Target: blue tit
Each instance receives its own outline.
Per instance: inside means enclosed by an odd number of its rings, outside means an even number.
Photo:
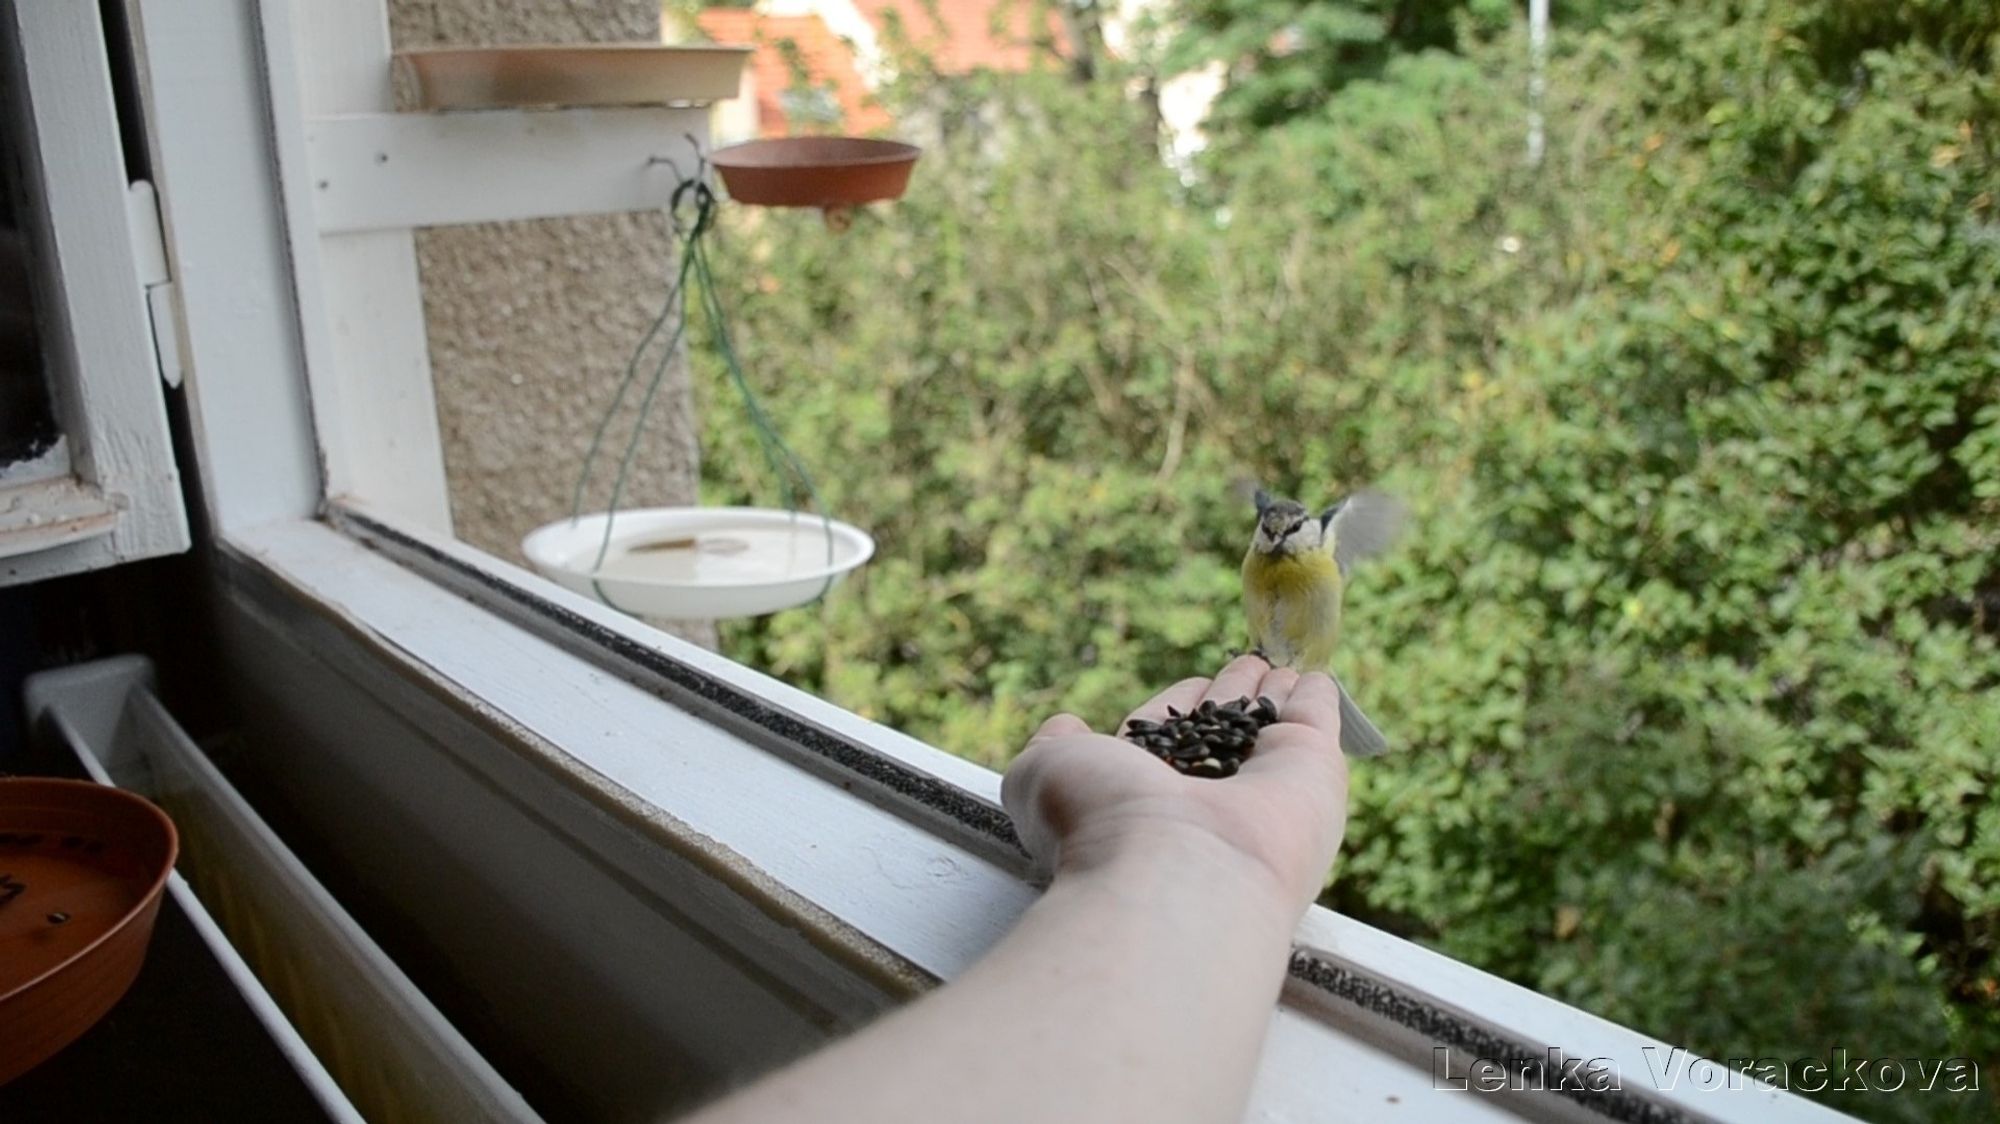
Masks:
[[[1399,534],[1405,511],[1401,502],[1380,493],[1363,491],[1316,515],[1296,501],[1274,498],[1259,488],[1256,494],[1257,524],[1241,569],[1250,645],[1275,666],[1328,672],[1339,637],[1345,580],[1355,562],[1386,550]],[[1342,751],[1355,756],[1375,756],[1387,750],[1387,742],[1342,686],[1340,693]]]

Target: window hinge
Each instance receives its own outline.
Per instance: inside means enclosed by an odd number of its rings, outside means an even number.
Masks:
[[[169,268],[156,192],[150,181],[138,180],[128,185],[127,218],[142,295],[147,309],[157,367],[164,382],[171,387],[180,387],[182,380],[182,367],[175,310],[175,292]]]

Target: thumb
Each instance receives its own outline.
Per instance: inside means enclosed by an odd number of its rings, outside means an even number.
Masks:
[[[1007,769],[1002,779],[1001,795],[1003,807],[1012,820],[1021,842],[1035,862],[1038,875],[1045,878],[1052,873],[1056,844],[1042,805],[1042,795],[1051,757],[1053,739],[1090,734],[1090,726],[1074,714],[1060,713],[1044,721],[1021,754]]]
[[[1061,713],[1046,719],[1005,771],[1002,782],[1002,802],[1005,809],[1015,819],[1017,827],[1033,822],[1028,810],[1033,807],[1034,795],[1039,789],[1050,755],[1049,742],[1059,738],[1090,734],[1090,729],[1084,721],[1073,714]]]
[[[1054,715],[1043,722],[1036,732],[1031,741],[1064,736],[1090,733],[1091,729],[1082,719],[1067,712]]]

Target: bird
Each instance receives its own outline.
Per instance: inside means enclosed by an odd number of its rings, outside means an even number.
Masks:
[[[1242,567],[1245,612],[1252,650],[1275,666],[1331,673],[1331,661],[1338,643],[1345,582],[1353,564],[1387,550],[1400,534],[1407,510],[1401,502],[1384,493],[1364,489],[1317,514],[1295,500],[1274,497],[1260,487],[1255,494],[1257,521]],[[1388,742],[1342,686],[1339,691],[1342,751],[1354,756],[1376,756],[1387,750]]]

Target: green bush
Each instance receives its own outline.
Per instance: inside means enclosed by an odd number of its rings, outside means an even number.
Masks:
[[[1356,769],[1349,842],[1327,899],[1345,911],[1712,1057],[1971,1056],[2000,1081],[2000,811],[1989,792],[2000,764],[2000,226],[1994,8],[1937,1],[1879,19],[1872,4],[1705,2],[1650,5],[1564,44],[1551,79],[1549,159],[1524,167],[1519,38],[1395,55],[1282,127],[1232,136],[1193,188],[1162,169],[1118,80],[1080,86],[1051,75],[949,82],[920,91],[939,132],[908,197],[834,236],[812,215],[731,210],[719,259],[746,363],[837,514],[875,532],[879,557],[821,605],[727,628],[727,651],[867,715],[998,767],[1043,714],[1067,708],[1106,725],[1160,684],[1214,668],[1241,642],[1236,580],[1252,480],[1318,503],[1372,481],[1410,497],[1420,518],[1405,547],[1355,580],[1341,670],[1402,752]],[[751,436],[716,372],[701,363],[708,499],[774,502]],[[1841,1108],[1883,1121],[1990,1119],[1990,1098],[1907,1092],[1840,1099]]]

